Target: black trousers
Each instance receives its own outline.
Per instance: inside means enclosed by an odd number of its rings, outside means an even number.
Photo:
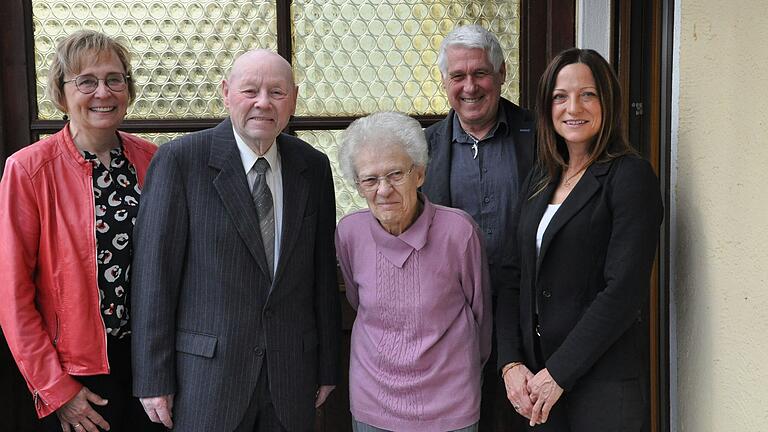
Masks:
[[[110,432],[150,432],[167,430],[160,424],[152,423],[144,411],[138,399],[132,396],[132,378],[130,342],[130,334],[121,340],[108,335],[108,357],[110,365],[110,375],[75,376],[75,378],[92,392],[108,400],[107,406],[90,405],[110,424]],[[53,432],[62,430],[58,417],[53,413],[42,420],[40,431]]]
[[[29,432],[35,431],[39,424],[35,410],[32,397],[6,343],[3,333],[0,330],[0,402],[0,431]]]
[[[269,389],[269,382],[267,370],[266,358],[263,363],[258,381],[255,389],[251,397],[247,411],[243,419],[235,432],[287,432],[280,422],[276,414]]]
[[[638,379],[626,381],[590,381],[578,384],[569,392],[564,393],[552,409],[548,421],[544,424],[533,427],[530,431],[541,432],[643,432],[646,418],[645,402],[641,384]]]
[[[580,381],[569,391],[564,393],[553,407],[546,423],[528,429],[534,432],[647,432],[649,415],[648,388],[647,379],[643,378],[619,381],[608,381],[585,378]],[[540,366],[545,364],[539,340],[536,338],[536,348],[535,355]]]

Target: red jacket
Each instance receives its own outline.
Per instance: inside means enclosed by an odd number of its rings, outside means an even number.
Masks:
[[[13,356],[33,395],[38,416],[42,418],[59,408],[77,394],[82,386],[71,376],[105,374],[110,371],[107,355],[106,331],[101,317],[97,275],[94,199],[92,185],[92,168],[75,146],[67,125],[61,131],[19,151],[7,159],[0,187],[0,323]],[[132,135],[119,132],[126,157],[136,169],[139,186],[143,185],[145,173],[156,148],[152,143]]]

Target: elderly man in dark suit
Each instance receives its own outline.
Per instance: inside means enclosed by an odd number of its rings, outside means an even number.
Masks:
[[[334,255],[335,200],[328,157],[296,138],[281,133],[295,109],[297,92],[290,65],[280,56],[267,50],[254,50],[239,56],[221,89],[230,117],[212,129],[190,134],[161,146],[149,170],[136,226],[135,243],[133,310],[133,340],[134,390],[152,420],[181,431],[306,431],[312,427],[316,407],[322,404],[335,385],[338,373],[340,318]]]
[[[506,77],[506,69],[500,44],[494,35],[476,24],[456,28],[446,36],[441,45],[438,60],[444,86],[451,109],[446,118],[426,130],[429,148],[430,160],[422,190],[433,203],[460,208],[470,214],[480,227],[484,235],[490,271],[493,306],[495,312],[498,286],[509,278],[509,261],[505,254],[504,242],[513,237],[509,221],[518,198],[518,191],[534,162],[534,119],[530,112],[501,97],[501,89]],[[494,334],[492,354],[485,368],[481,408],[480,431],[509,430],[518,417],[507,400],[502,381],[496,368],[496,343]]]

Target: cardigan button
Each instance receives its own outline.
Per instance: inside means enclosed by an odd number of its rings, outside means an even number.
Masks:
[[[264,352],[264,349],[261,347],[256,347],[254,350],[255,353],[257,357],[259,357],[263,356]]]
[[[551,292],[547,290],[544,290],[542,293],[542,295],[546,298],[550,298],[551,296]]]

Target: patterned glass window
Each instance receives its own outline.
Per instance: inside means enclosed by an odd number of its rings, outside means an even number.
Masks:
[[[96,2],[85,0],[63,1],[33,0],[33,14],[39,119],[58,119],[61,115],[47,98],[44,89],[49,66],[58,41],[76,30],[84,28],[103,32],[123,42],[132,54],[133,77],[138,87],[137,98],[128,113],[127,119],[221,118],[227,115],[219,96],[219,84],[237,56],[252,48],[263,47],[275,50],[277,46],[275,5],[273,1],[261,0],[143,1],[102,0]]]
[[[202,119],[210,123],[227,115],[221,100],[219,89],[220,82],[238,55],[252,48],[289,49],[300,91],[295,119],[289,127],[293,133],[327,153],[333,165],[338,216],[365,206],[364,200],[341,177],[336,159],[337,145],[341,130],[318,130],[311,121],[302,127],[302,121],[357,117],[381,110],[398,110],[414,116],[446,114],[449,108],[436,62],[440,43],[446,34],[457,25],[476,23],[484,26],[500,38],[507,66],[507,78],[502,95],[513,101],[519,100],[519,0],[433,0],[427,1],[395,0],[137,0],[129,2],[114,0],[31,0],[33,13],[38,120],[61,120],[61,115],[45,95],[46,75],[57,42],[77,29],[86,28],[101,31],[123,42],[132,53],[133,77],[137,85],[137,99],[128,111],[126,129],[159,144],[183,134],[172,130],[189,130],[188,122]],[[163,123],[163,132],[151,129],[159,122]],[[279,40],[281,34],[290,34],[290,41]],[[282,22],[287,31],[278,30]]]
[[[440,44],[445,35],[457,25],[476,23],[490,30],[499,37],[506,58],[508,74],[503,94],[514,102],[519,99],[518,51],[519,33],[519,3],[505,0],[438,1],[416,2],[408,0],[362,1],[334,0],[301,0],[293,2],[294,66],[296,70],[300,91],[297,115],[330,116],[358,116],[377,111],[394,110],[414,115],[447,113],[449,107],[442,85],[437,60]]]
[[[366,202],[364,198],[358,194],[356,188],[343,178],[337,157],[338,145],[340,144],[342,132],[341,130],[333,130],[313,131],[308,130],[304,131],[297,131],[297,136],[303,140],[313,145],[327,154],[330,160],[334,178],[334,185],[336,196],[337,220],[345,214],[362,208],[366,208]]]
[[[152,142],[158,145],[161,145],[166,143],[185,134],[181,132],[171,133],[139,133],[134,134],[142,138]]]

